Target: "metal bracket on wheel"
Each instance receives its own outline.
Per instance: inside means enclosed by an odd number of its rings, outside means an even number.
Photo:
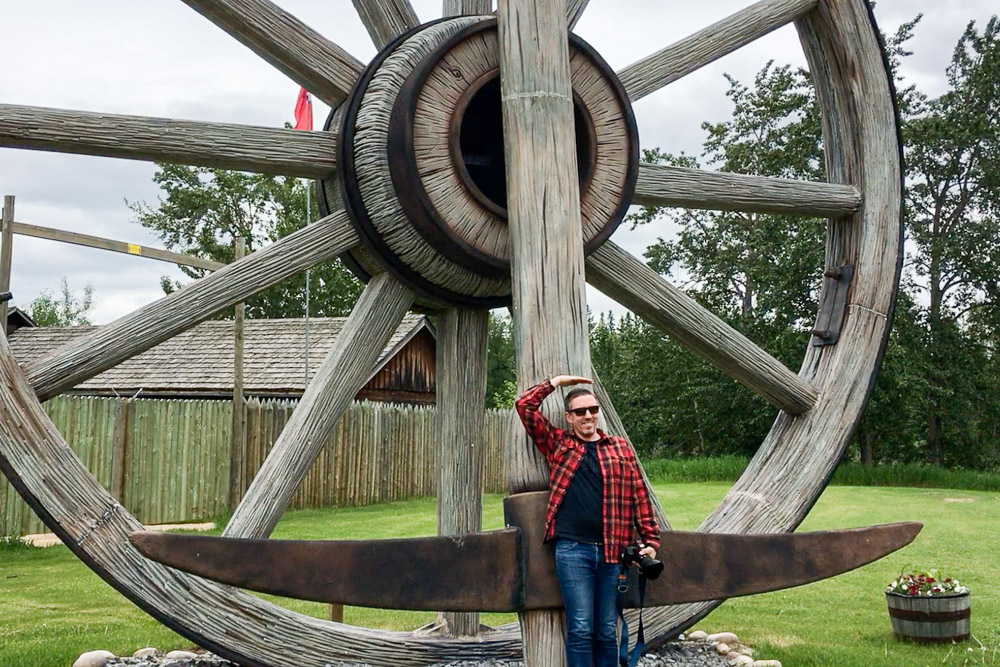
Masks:
[[[854,274],[854,266],[848,264],[827,269],[824,273],[825,277],[820,307],[813,332],[812,346],[821,346],[837,344],[846,309],[849,288]]]

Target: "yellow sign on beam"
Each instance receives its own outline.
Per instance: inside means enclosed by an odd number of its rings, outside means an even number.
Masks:
[[[127,250],[128,254],[138,255],[142,254],[141,250],[142,250],[140,245],[132,244],[127,244]]]

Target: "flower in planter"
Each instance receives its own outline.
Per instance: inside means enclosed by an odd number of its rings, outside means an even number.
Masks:
[[[901,573],[899,577],[888,585],[884,592],[914,597],[919,596],[929,596],[952,595],[968,593],[969,589],[956,579],[949,577],[940,577],[936,569],[913,573]]]

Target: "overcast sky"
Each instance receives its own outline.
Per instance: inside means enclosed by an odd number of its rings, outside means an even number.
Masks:
[[[35,0],[29,3],[6,0],[0,9],[4,33],[0,59],[0,103],[18,104],[279,127],[291,119],[298,86],[179,0]],[[124,200],[156,202],[152,163],[0,148],[0,194],[16,195],[16,220],[159,247],[160,240],[133,222]],[[56,292],[61,275],[76,289],[92,284],[96,303],[90,317],[96,323],[106,323],[163,295],[158,284],[161,275],[183,276],[172,264],[18,236],[14,241],[12,285],[16,305],[25,306],[43,290]],[[730,112],[723,72],[747,82],[770,58],[779,63],[805,64],[794,28],[788,26],[636,103],[641,146],[699,155],[703,138],[700,122],[725,120]],[[751,3],[742,0],[714,0],[707,2],[592,0],[576,29],[616,70]],[[945,90],[944,72],[956,42],[970,19],[983,25],[997,9],[995,0],[880,0],[875,12],[883,32],[892,33],[900,23],[923,12],[903,73],[905,78],[933,97]],[[367,63],[376,53],[349,0],[281,0],[277,3]],[[663,230],[647,228],[633,232],[620,229],[614,241],[639,255]],[[422,22],[440,16],[440,0],[411,0]],[[608,311],[613,302],[591,290],[589,300],[594,312]],[[316,103],[316,119],[320,123],[328,110]]]

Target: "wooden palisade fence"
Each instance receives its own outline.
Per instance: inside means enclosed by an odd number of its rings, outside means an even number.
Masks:
[[[46,411],[87,468],[122,502],[123,506],[145,524],[195,521],[219,516],[229,510],[230,458],[241,454],[230,450],[232,404],[226,401],[129,399],[60,396],[45,403]],[[293,508],[361,505],[435,495],[435,407],[366,402],[352,402],[289,505]],[[296,408],[296,401],[263,401],[252,399],[246,402],[246,440],[242,494]],[[487,411],[484,427],[484,493],[502,493],[504,486],[503,446],[511,422],[508,411]],[[48,531],[5,479],[0,487],[0,535],[21,535]]]

